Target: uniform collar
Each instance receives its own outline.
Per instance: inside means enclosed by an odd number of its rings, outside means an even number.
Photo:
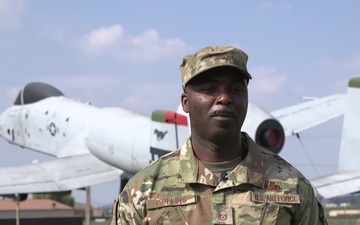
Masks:
[[[199,161],[194,154],[190,137],[183,145],[180,150],[180,159],[179,178],[179,182],[186,183],[199,183],[215,187],[219,186],[217,189],[223,188],[231,186],[236,186],[245,183],[249,183],[263,188],[264,182],[264,171],[265,173],[263,158],[260,148],[254,142],[246,133],[242,133],[242,140],[248,148],[248,153],[245,159],[231,171],[228,175],[228,181],[221,181],[208,169]]]
[[[256,144],[247,134],[243,132],[242,135],[248,149],[248,153],[245,159],[239,163],[240,164],[233,169],[228,175],[228,179],[234,183],[234,186],[237,186],[243,183],[249,183],[256,186],[260,187],[264,187],[265,166],[263,154],[261,150],[261,147]]]

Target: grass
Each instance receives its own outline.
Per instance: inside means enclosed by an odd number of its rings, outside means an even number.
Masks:
[[[358,224],[360,225],[360,216],[358,217],[348,216],[350,217],[341,216],[343,217],[327,217],[328,225],[357,225],[357,221],[359,220],[359,222]],[[110,220],[105,221],[99,222],[92,221],[91,224],[92,225],[108,225],[110,224]]]
[[[327,220],[329,225],[357,225],[357,220],[360,220],[357,218],[328,218]]]
[[[110,219],[109,221],[105,221],[99,222],[91,221],[91,225],[109,225],[110,223]]]

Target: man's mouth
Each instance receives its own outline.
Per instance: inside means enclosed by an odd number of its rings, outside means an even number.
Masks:
[[[213,111],[215,112],[211,113],[211,117],[229,118],[235,118],[235,113],[234,113],[230,111]]]

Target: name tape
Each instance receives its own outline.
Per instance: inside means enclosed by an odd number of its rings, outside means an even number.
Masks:
[[[192,194],[194,195],[181,196],[167,197],[162,197],[153,199],[149,199],[146,201],[146,205],[148,209],[152,209],[169,206],[185,205],[193,203],[196,203],[196,195]]]

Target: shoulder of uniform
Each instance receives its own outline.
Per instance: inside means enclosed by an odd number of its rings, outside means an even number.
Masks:
[[[136,187],[140,185],[145,181],[148,180],[152,180],[160,175],[162,171],[168,171],[176,169],[176,165],[174,168],[174,163],[170,163],[173,161],[179,161],[180,151],[179,149],[178,149],[160,157],[156,160],[145,167],[139,171],[133,176],[129,179],[127,186]]]
[[[260,147],[260,150],[263,155],[263,156],[266,161],[270,161],[274,163],[276,163],[284,167],[286,167],[298,172],[299,172],[295,167],[286,160],[284,159],[279,155],[274,153],[267,149]]]
[[[180,149],[177,149],[177,150],[170,152],[160,157],[159,159],[165,160],[173,158],[176,158],[180,156]]]
[[[158,167],[158,166],[168,162],[169,160],[173,160],[178,158],[180,155],[180,149],[176,149],[178,150],[172,151],[170,152],[164,155],[163,155],[156,160],[152,162],[141,170],[141,171],[151,171],[151,168],[155,168]],[[149,169],[150,167],[150,170]]]
[[[262,155],[264,163],[268,165],[272,165],[271,167],[277,169],[275,170],[279,172],[282,171],[283,173],[292,174],[292,176],[297,178],[298,180],[298,184],[302,186],[307,185],[311,185],[310,183],[301,172],[290,163],[277,154],[274,153],[264,148],[260,148]]]
[[[296,174],[298,181],[299,188],[307,188],[312,187],[312,186],[309,180],[296,168],[290,163],[284,159],[280,156],[265,149],[266,154],[268,158],[268,160],[270,160],[277,164],[277,168],[278,167],[286,168],[289,173]]]
[[[278,165],[278,167],[285,168],[296,173],[300,173],[299,171],[288,162],[280,156],[263,147],[259,145],[253,140],[247,134],[243,132],[243,137],[246,138],[247,144],[249,147],[249,151],[255,151],[256,153],[254,154],[256,158],[264,163],[269,166],[272,165]]]
[[[312,189],[312,185],[308,179],[300,172],[299,173],[299,184],[300,186],[311,187]]]
[[[261,152],[263,154],[267,156],[268,156],[272,157],[278,155],[274,153],[267,149],[263,147],[259,146],[258,148]]]

